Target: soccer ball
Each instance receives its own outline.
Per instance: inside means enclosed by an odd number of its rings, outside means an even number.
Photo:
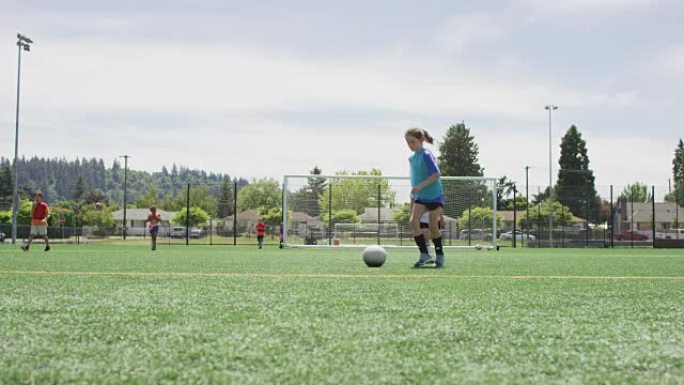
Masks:
[[[363,259],[368,267],[379,267],[383,265],[387,258],[387,254],[384,248],[378,245],[371,245],[366,248],[363,252]]]

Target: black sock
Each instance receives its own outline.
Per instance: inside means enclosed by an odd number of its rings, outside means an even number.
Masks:
[[[421,234],[422,235],[414,236],[414,239],[421,253],[427,254],[429,252],[428,251],[424,236]]]
[[[435,246],[435,251],[437,255],[443,255],[442,238],[443,237],[438,237],[440,238],[435,238],[434,237],[433,242]]]

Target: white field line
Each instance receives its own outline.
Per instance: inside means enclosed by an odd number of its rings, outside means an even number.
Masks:
[[[490,279],[527,280],[684,280],[684,276],[589,276],[567,275],[456,275],[434,274],[410,274],[406,275],[392,274],[337,274],[315,273],[307,274],[299,273],[210,273],[192,272],[188,273],[176,272],[100,272],[78,271],[32,271],[10,270],[0,270],[0,275],[59,276],[105,276],[138,277],[203,278],[267,278],[271,279],[284,278],[315,278],[347,279],[362,278],[387,279]]]

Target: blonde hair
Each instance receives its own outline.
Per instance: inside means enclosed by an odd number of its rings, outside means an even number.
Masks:
[[[415,127],[411,127],[413,128],[410,128],[406,131],[405,136],[411,136],[421,141],[421,142],[424,141],[433,144],[434,140],[432,136],[424,129]]]

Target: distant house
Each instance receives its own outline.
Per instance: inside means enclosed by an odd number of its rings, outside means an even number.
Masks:
[[[620,200],[615,214],[614,227],[616,232],[627,231],[631,230],[636,231],[653,231],[653,203],[649,202],[646,203],[638,202],[631,203],[624,200]],[[673,202],[659,202],[655,204],[655,231],[662,231],[684,227],[681,222],[684,222],[684,207],[680,206]]]
[[[149,213],[149,209],[133,208],[126,208],[126,219],[127,235],[143,235],[146,231],[146,221]],[[159,209],[157,210],[161,217],[162,221],[160,225],[163,228],[170,228],[170,221],[176,213]],[[115,223],[116,228],[124,228],[123,217],[123,208],[112,213],[112,217]]]

